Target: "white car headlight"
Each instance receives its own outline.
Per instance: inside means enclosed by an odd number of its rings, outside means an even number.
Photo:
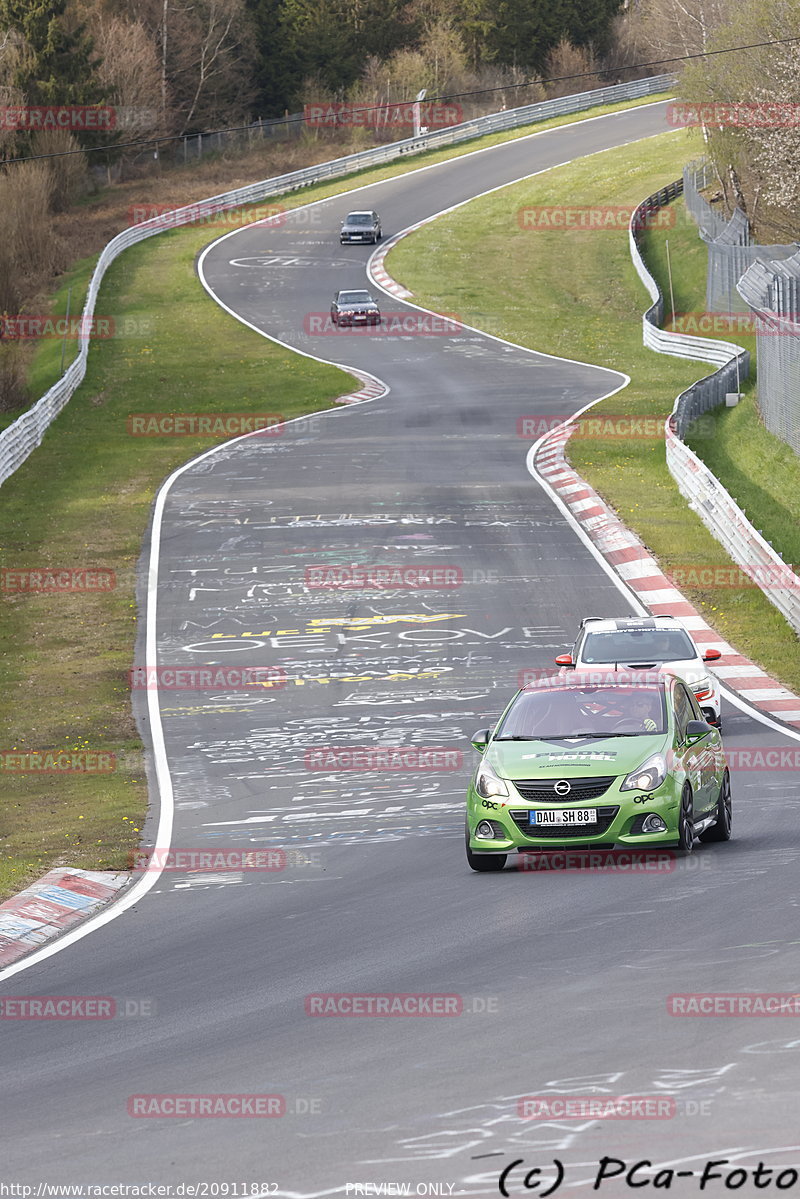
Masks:
[[[627,775],[620,787],[621,791],[635,790],[646,791],[652,791],[658,788],[665,780],[667,771],[666,761],[663,754],[657,753],[652,755],[638,768]]]
[[[506,782],[495,773],[488,763],[482,762],[477,771],[475,778],[475,789],[482,798],[489,798],[498,796],[509,797],[509,791]]]

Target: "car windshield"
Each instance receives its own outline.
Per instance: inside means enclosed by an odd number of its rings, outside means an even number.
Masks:
[[[663,733],[666,729],[663,691],[660,687],[601,685],[539,689],[521,692],[509,710],[495,734],[495,740],[526,739],[558,739],[579,736],[598,736],[603,737],[628,734]]]
[[[347,216],[346,223],[350,225],[363,226],[368,226],[372,224],[372,217],[370,213],[352,213]]]
[[[587,634],[580,652],[580,661],[587,664],[628,663],[651,663],[692,659],[697,657],[697,650],[688,633],[681,629],[657,629],[600,631]]]
[[[348,291],[339,293],[338,300],[339,304],[366,304],[374,302],[370,294],[366,291]]]

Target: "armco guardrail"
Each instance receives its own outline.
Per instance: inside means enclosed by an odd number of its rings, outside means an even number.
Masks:
[[[99,289],[107,267],[127,248],[168,228],[192,223],[205,213],[224,211],[345,175],[353,171],[438,147],[452,145],[489,133],[507,130],[560,115],[566,115],[601,105],[646,97],[667,89],[675,79],[670,74],[653,77],[558,98],[479,118],[420,137],[383,145],[227,192],[176,210],[168,222],[163,215],[125,229],[108,243],[100,255],[89,285],[84,312],[85,319],[93,316]],[[61,379],[25,413],[0,434],[0,486],[19,467],[40,443],[48,427],[63,408],[85,376],[90,336],[82,331],[79,340],[79,353]],[[88,318],[82,328],[92,328]]]
[[[632,214],[629,232],[630,250],[633,263],[653,302],[643,317],[643,343],[657,352],[718,364],[720,368],[679,395],[665,424],[666,458],[668,467],[684,498],[743,571],[759,585],[767,598],[782,614],[796,631],[800,631],[800,579],[753,526],[721,483],[683,441],[686,429],[699,415],[723,402],[726,393],[738,389],[738,379],[749,374],[749,353],[731,343],[673,333],[657,327],[663,322],[664,304],[660,289],[644,263],[637,242],[638,231],[646,224],[647,214],[681,194],[682,181],[677,181],[646,199]]]

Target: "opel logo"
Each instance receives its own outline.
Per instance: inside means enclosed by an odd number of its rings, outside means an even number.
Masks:
[[[555,782],[554,789],[555,793],[560,796],[565,796],[569,794],[571,790],[571,785],[569,781],[563,779]]]

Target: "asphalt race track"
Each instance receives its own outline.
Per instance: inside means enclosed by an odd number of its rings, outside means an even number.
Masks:
[[[130,1016],[107,1020],[2,1022],[2,1182],[63,1184],[228,1183],[282,1196],[381,1194],[357,1186],[396,1184],[412,1194],[495,1195],[506,1167],[508,1194],[541,1194],[554,1183],[554,1158],[564,1165],[563,1193],[589,1193],[601,1157],[648,1161],[682,1171],[669,1194],[694,1195],[706,1159],[785,1168],[799,1160],[800,1034],[791,1018],[671,1017],[666,1002],[672,993],[797,992],[800,969],[797,772],[734,773],[734,841],[705,847],[660,875],[575,872],[472,874],[463,855],[463,794],[475,758],[468,736],[500,714],[521,672],[549,665],[586,614],[624,615],[633,607],[525,468],[529,443],[516,436],[518,416],[568,415],[622,384],[614,372],[535,355],[468,331],[455,336],[314,335],[308,314],[325,313],[336,288],[363,286],[371,247],[338,246],[339,219],[352,208],[377,208],[388,235],[475,194],[583,155],[655,134],[666,127],[660,103],[517,141],[300,210],[277,228],[248,227],[215,243],[202,262],[206,284],[223,304],[257,328],[305,352],[372,373],[391,388],[385,397],[287,425],[281,435],[245,438],[206,455],[173,482],[164,506],[156,611],[159,664],[275,667],[286,686],[234,691],[162,691],[160,709],[175,797],[174,847],[284,849],[286,869],[192,875],[167,870],[136,906],[66,949],[2,982],[3,995],[111,995]],[[306,567],[344,563],[451,567],[463,582],[440,590],[340,591],[306,586]],[[282,1115],[272,1119],[134,1118],[127,1113],[130,1096],[174,1094],[280,1094]],[[531,1120],[518,1114],[520,1096],[658,1096],[670,1118]],[[458,1013],[430,1018],[308,1015],[306,997],[323,993],[447,995]],[[319,770],[311,750],[378,747],[445,748],[452,770]],[[726,703],[722,714],[726,745],[793,749],[798,740]],[[602,1184],[601,1194],[629,1194],[623,1178]],[[264,411],[281,411],[266,378]],[[401,311],[401,302],[382,296],[384,311]]]

